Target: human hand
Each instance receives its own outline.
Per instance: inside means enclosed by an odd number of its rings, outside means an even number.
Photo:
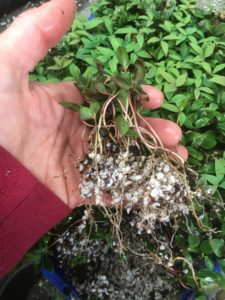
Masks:
[[[87,140],[88,134],[77,113],[71,112],[58,104],[62,101],[68,101],[76,103],[82,103],[82,96],[72,82],[44,84],[28,82],[29,73],[34,67],[47,53],[48,49],[54,46],[69,28],[75,14],[75,0],[53,0],[36,9],[23,13],[0,37],[0,145],[4,148],[23,164],[34,176],[54,193],[71,208],[81,205],[83,201],[79,192],[79,175],[75,168],[73,163],[80,158],[83,152],[83,142]],[[181,138],[181,129],[175,124],[166,120],[148,118],[147,120],[157,132],[165,146],[177,151],[185,160],[187,156],[186,148],[177,145]],[[145,90],[151,100],[143,105],[149,108],[156,108],[162,104],[163,96],[161,92],[152,87],[146,86]]]

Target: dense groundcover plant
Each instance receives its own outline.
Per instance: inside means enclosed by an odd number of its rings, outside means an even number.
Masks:
[[[155,0],[101,0],[93,8],[93,17],[90,21],[82,17],[74,21],[71,30],[57,47],[49,52],[45,60],[38,65],[31,76],[31,79],[45,82],[74,80],[85,94],[90,93],[90,83],[92,79],[104,75],[104,79],[114,77],[113,84],[125,91],[130,89],[130,81],[124,76],[117,77],[125,70],[130,68],[136,82],[154,85],[165,93],[165,101],[162,108],[152,111],[142,109],[139,113],[143,116],[160,117],[173,120],[179,124],[183,131],[183,144],[189,149],[189,166],[199,174],[197,185],[202,185],[206,187],[203,192],[206,196],[197,200],[193,199],[190,205],[190,214],[180,222],[176,230],[171,247],[173,254],[173,261],[172,272],[182,285],[191,287],[199,292],[197,299],[202,300],[220,288],[220,298],[225,290],[224,274],[225,270],[225,213],[223,200],[225,193],[225,90],[225,25],[219,17],[196,9],[196,4],[194,0],[169,1]],[[86,106],[76,107],[64,102],[65,107],[80,111],[81,118],[86,122],[99,112],[101,102],[95,101],[90,108]],[[121,114],[115,119],[121,135],[135,136],[137,132],[130,130]],[[46,253],[47,238],[43,241],[35,248],[33,253],[37,259]],[[213,272],[215,259],[219,262],[222,272],[218,273]],[[72,221],[67,220],[60,227],[64,228]],[[102,80],[100,84],[100,89],[104,89]]]

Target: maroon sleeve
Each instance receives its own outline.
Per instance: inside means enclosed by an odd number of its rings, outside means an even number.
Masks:
[[[25,168],[14,158],[0,146],[0,277],[6,274],[22,257],[31,246],[45,233],[57,223],[69,214],[71,211],[61,200],[43,185]]]

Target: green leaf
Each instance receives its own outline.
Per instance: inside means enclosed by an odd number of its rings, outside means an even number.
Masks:
[[[97,47],[96,49],[103,55],[107,57],[110,57],[115,56],[115,52],[109,48],[103,47]]]
[[[207,213],[203,213],[203,214],[199,216],[199,220],[201,221],[203,225],[208,227],[212,227],[211,223],[209,219],[209,217]]]
[[[138,33],[138,30],[135,28],[131,26],[127,26],[129,27],[124,27],[117,30],[116,30],[115,34],[133,34]]]
[[[215,45],[216,46],[214,43],[206,47],[206,48],[204,52],[204,57],[206,58],[212,55],[215,49]]]
[[[215,67],[213,71],[213,73],[215,73],[219,72],[225,68],[225,62],[224,64],[220,64]]]
[[[221,122],[217,124],[217,126],[220,130],[225,131],[225,122]]]
[[[225,32],[225,24],[224,23],[220,23],[222,24],[217,25],[215,29],[215,32],[214,32],[216,36],[219,36],[224,34]]]
[[[129,128],[129,129],[125,135],[123,136],[134,137],[138,137],[139,136],[137,132],[134,128]]]
[[[201,87],[202,83],[202,79],[200,78],[196,78],[194,81],[196,88],[197,88]]]
[[[96,63],[92,57],[87,57],[86,55],[83,59],[83,60],[92,66],[96,66]]]
[[[225,223],[223,223],[222,226],[222,234],[225,235]],[[224,262],[225,264],[225,261]]]
[[[225,259],[223,258],[221,259],[217,259],[218,263],[222,266],[225,267]],[[225,235],[225,232],[224,233]]]
[[[80,109],[80,118],[83,120],[88,120],[93,118],[93,116],[91,112],[90,108],[83,106],[81,106]]]
[[[196,88],[194,91],[195,99],[198,100],[201,93],[200,89]]]
[[[105,17],[104,20],[106,29],[107,29],[110,34],[114,33],[113,32],[112,20],[108,17]]]
[[[213,270],[214,266],[214,262],[213,261],[210,257],[206,256],[204,256],[204,260],[206,268],[210,270]]]
[[[216,176],[223,175],[225,175],[225,159],[221,158],[220,159],[216,159],[215,162],[215,170]]]
[[[91,29],[95,28],[104,22],[104,19],[100,17],[97,17],[93,18],[93,19],[89,21],[84,24],[86,30],[87,29]]]
[[[109,37],[109,39],[114,51],[116,52],[119,46],[122,46],[122,44],[121,40],[117,38],[113,35]]]
[[[93,117],[96,116],[99,111],[101,107],[99,102],[95,101],[92,101],[90,104],[90,110]]]
[[[193,69],[193,72],[195,76],[197,79],[201,79],[202,75],[203,75],[202,70],[197,69]]]
[[[200,128],[205,126],[209,123],[210,119],[206,117],[204,117],[199,119],[198,119],[195,124],[196,128]]]
[[[169,32],[171,32],[173,27],[173,24],[169,21],[165,20],[163,26],[163,28]]]
[[[121,46],[120,45],[117,49],[116,54],[117,59],[120,64],[125,67],[127,67],[128,66],[129,58],[127,51],[126,51],[125,47]]]
[[[194,43],[189,43],[192,48],[195,52],[201,56],[203,56],[203,49],[196,44]]]
[[[200,246],[201,252],[208,255],[213,253],[213,251],[209,243],[209,240],[205,240],[201,242]]]
[[[113,74],[114,74],[118,71],[117,70],[118,61],[115,55],[109,62],[109,66],[112,73]]]
[[[155,77],[157,69],[155,66],[152,66],[146,74],[145,77],[150,79]]]
[[[186,97],[186,95],[182,94],[177,94],[171,99],[173,103],[178,103],[176,104],[183,103]]]
[[[201,145],[202,148],[207,150],[210,149],[214,148],[216,145],[217,144],[215,132],[211,130],[212,131],[208,131],[203,134],[204,138],[205,137]]]
[[[119,100],[120,98],[121,103],[125,110],[126,106],[127,108],[128,98],[128,91],[124,90],[125,89],[120,89],[118,96]]]
[[[190,146],[187,147],[187,148],[190,155],[191,156],[197,160],[199,161],[203,160],[203,156],[201,152]]]
[[[75,64],[71,64],[69,67],[70,74],[73,76],[79,75],[80,74],[80,70]]]
[[[77,112],[80,110],[80,105],[70,102],[60,102],[60,106],[61,104],[64,108]]]
[[[138,59],[135,63],[134,65],[135,69],[134,76],[134,81],[137,82],[138,82],[144,79],[145,75],[145,68],[144,64],[142,60]]]
[[[70,66],[73,61],[73,59],[68,59],[64,61],[61,67],[61,68],[65,68],[69,66]]]
[[[120,116],[117,116],[116,121],[116,125],[122,136],[124,136],[129,130],[129,126],[127,122],[122,115],[118,115]]]
[[[198,88],[201,89],[199,90],[209,94],[215,94],[215,92],[211,89],[207,87],[202,87]]]
[[[218,185],[220,181],[216,176],[212,175],[203,175],[204,178],[211,184],[215,186],[217,186]]]
[[[225,76],[216,75],[214,76],[210,79],[210,81],[220,85],[225,86]]]
[[[164,92],[166,93],[170,93],[175,92],[177,88],[176,88],[175,84],[173,84],[165,83],[164,88]]]
[[[202,66],[204,70],[210,74],[211,74],[212,70],[210,64],[205,62],[202,62]]]
[[[161,71],[160,73],[163,77],[168,83],[176,85],[175,84],[176,80],[175,79],[172,75],[165,71]]]
[[[221,239],[213,239],[209,240],[209,243],[214,253],[219,257],[221,257],[223,253],[223,251],[224,241]]]
[[[147,51],[143,50],[139,51],[136,53],[139,57],[144,58],[150,58],[151,57],[149,53]]]
[[[189,234],[188,238],[188,242],[190,247],[193,248],[197,247],[200,243],[200,239],[199,236],[191,234]]]
[[[127,91],[129,91],[131,87],[131,83],[130,85],[125,79],[118,77],[112,77],[111,79],[116,83],[118,87]]]
[[[174,32],[170,34],[163,37],[163,40],[178,40],[179,39],[178,35]]]
[[[219,185],[220,188],[225,189],[225,181],[221,183]]]
[[[83,74],[83,77],[86,78],[90,79],[95,75],[99,72],[98,71],[97,68],[93,66],[89,66]]]
[[[143,34],[140,33],[136,36],[138,44],[140,48],[140,50],[143,46],[144,42],[144,38]]]
[[[131,53],[130,57],[130,61],[133,65],[135,62],[138,58],[136,54],[135,53]]]
[[[147,44],[159,42],[161,40],[157,37],[154,37],[150,38],[147,42]]]
[[[187,74],[185,73],[181,75],[176,79],[176,87],[180,87],[184,85],[186,81],[187,77]]]
[[[187,44],[186,42],[183,42],[180,49],[181,54],[184,59],[186,57],[188,53],[188,49]]]
[[[166,57],[168,54],[169,47],[167,42],[163,41],[161,41],[161,46]]]
[[[186,115],[182,112],[180,112],[178,116],[178,122],[180,126],[183,126],[186,120]]]
[[[179,110],[175,105],[164,102],[162,106],[161,107],[167,110],[174,112],[179,112]]]

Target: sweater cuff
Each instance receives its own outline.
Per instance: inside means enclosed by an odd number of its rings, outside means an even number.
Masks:
[[[22,257],[37,240],[45,233],[60,221],[68,215],[71,211],[69,207],[65,205],[62,201],[42,184],[26,169],[14,158],[0,146],[0,206],[1,210],[0,225],[0,277],[6,274]]]

